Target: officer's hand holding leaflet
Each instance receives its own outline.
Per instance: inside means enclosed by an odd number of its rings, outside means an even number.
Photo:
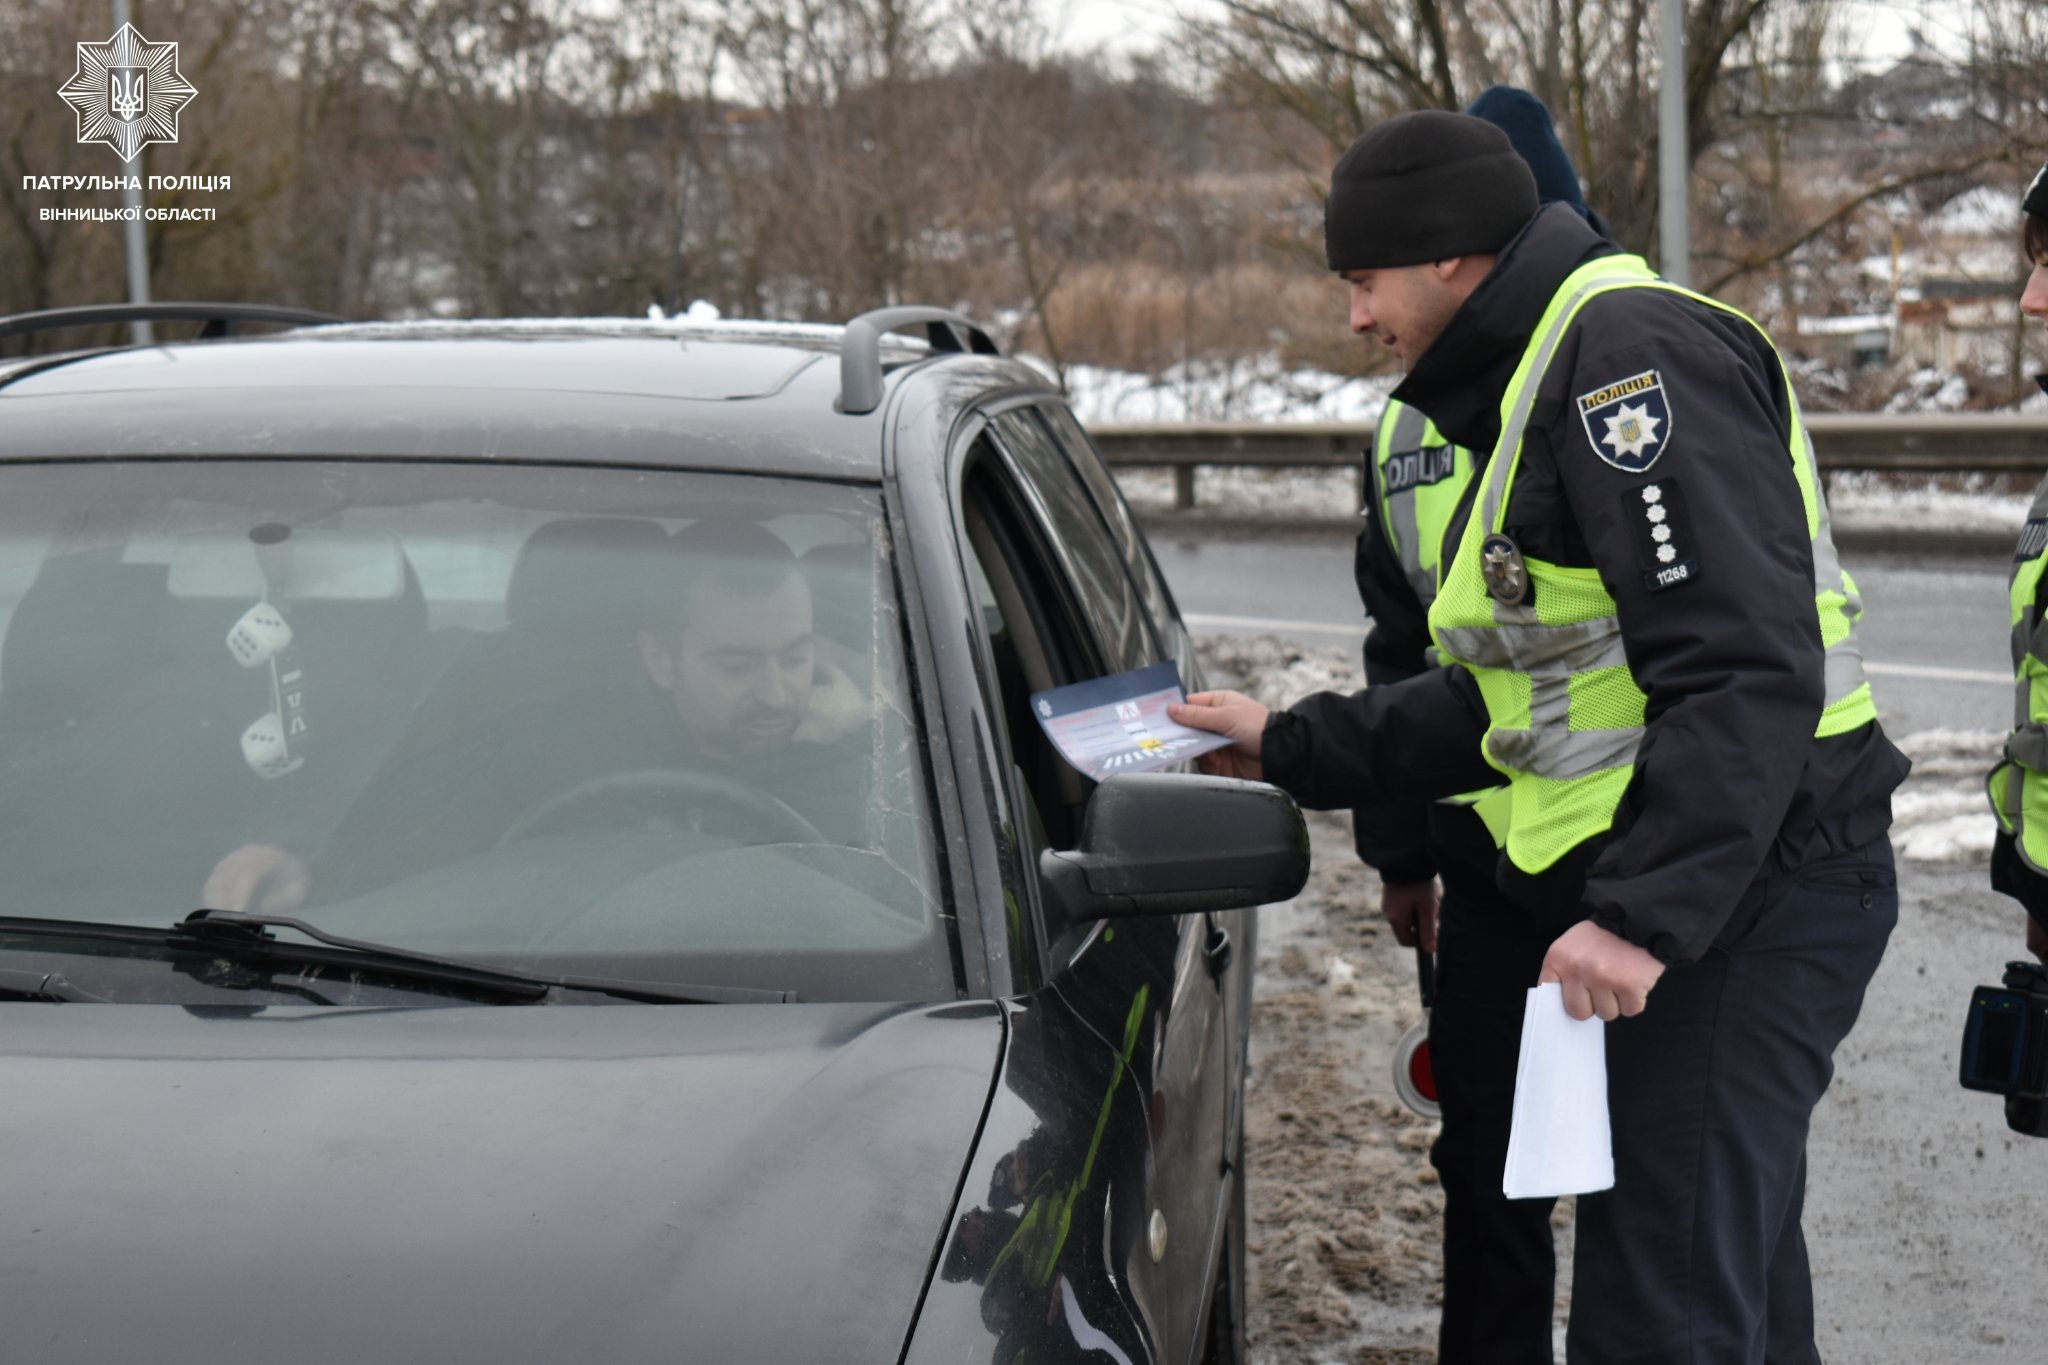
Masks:
[[[1169,705],[1168,714],[1175,722],[1193,728],[1225,735],[1235,741],[1230,747],[1202,755],[1197,761],[1205,774],[1255,780],[1263,779],[1262,740],[1271,710],[1254,699],[1236,691],[1219,690],[1191,694],[1184,703]]]
[[[1596,1015],[1604,1021],[1643,1013],[1650,992],[1665,970],[1664,964],[1646,950],[1589,921],[1581,921],[1554,941],[1545,958],[1538,984],[1557,982],[1561,987],[1565,1012],[1573,1019],[1582,1021]]]

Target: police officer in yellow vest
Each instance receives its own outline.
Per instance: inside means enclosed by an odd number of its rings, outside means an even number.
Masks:
[[[2048,623],[2048,511],[2048,478],[2037,489],[2015,553],[2009,588],[2016,687],[2014,728],[2005,748],[2005,760],[1992,773],[1987,787],[2000,825],[1991,865],[1993,887],[2019,900],[2028,912],[2027,943],[2030,950],[2048,962]],[[2048,322],[2048,165],[2042,166],[2023,196],[2023,247],[2031,271],[2020,301],[2024,315]],[[2048,374],[2036,379],[2048,391]]]
[[[1450,530],[1429,620],[1433,643],[1455,666],[1348,697],[1321,693],[1277,714],[1236,693],[1198,693],[1174,717],[1234,738],[1206,767],[1275,781],[1310,807],[1341,808],[1401,791],[1435,799],[1501,782],[1509,787],[1496,877],[1503,892],[1555,935],[1540,967],[1575,1016],[1613,1020],[1606,1033],[1616,1187],[1579,1200],[1568,1360],[1579,1362],[1817,1362],[1802,1211],[1807,1127],[1897,916],[1889,798],[1909,766],[1881,732],[1853,636],[1862,605],[1834,553],[1817,477],[1788,376],[1768,337],[1741,313],[1666,284],[1560,204],[1540,209],[1529,172],[1497,128],[1465,115],[1428,111],[1387,120],[1356,141],[1336,166],[1325,212],[1329,264],[1351,284],[1353,330],[1389,345],[1408,373],[1394,397],[1423,411],[1452,442],[1487,455]]]
[[[1399,941],[1436,954],[1435,999],[1428,1025],[1441,1116],[1431,1155],[1444,1196],[1443,1277],[1438,1354],[1440,1365],[1551,1365],[1556,1274],[1549,1199],[1507,1200],[1502,1189],[1526,989],[1539,971],[1554,930],[1508,900],[1495,883],[1496,846],[1479,814],[1466,803],[1432,802],[1401,795],[1354,809],[1356,851],[1381,874],[1383,912]],[[1427,628],[1447,530],[1467,492],[1475,465],[1471,452],[1448,441],[1418,408],[1390,400],[1368,455],[1368,498],[1355,566],[1360,597],[1373,624],[1363,649],[1367,684],[1382,687],[1423,673],[1443,662]],[[1604,238],[1607,225],[1583,203],[1577,177],[1545,106],[1526,90],[1495,86],[1481,94],[1466,111],[1502,129],[1534,177],[1540,202],[1570,204]]]

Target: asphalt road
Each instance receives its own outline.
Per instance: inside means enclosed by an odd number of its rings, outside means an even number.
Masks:
[[[2022,955],[2020,911],[1987,888],[1982,848],[1959,846],[1934,861],[1901,859],[1901,919],[1855,1032],[1838,1052],[1836,1082],[1816,1113],[1809,1151],[1810,1187],[1805,1220],[1814,1264],[1819,1342],[1826,1359],[1858,1365],[2035,1365],[2048,1357],[2048,1142],[2010,1134],[1996,1099],[1961,1091],[1955,1081],[1957,1045],[1971,986],[1995,983],[2003,961]],[[1888,730],[1916,755],[1917,774],[1899,796],[1901,826],[1913,808],[1979,827],[1986,736],[2009,723],[2002,563],[1860,556],[1848,563],[1867,599],[1866,653]],[[1274,634],[1304,646],[1358,647],[1359,613],[1350,578],[1351,542],[1335,536],[1195,537],[1167,528],[1152,535],[1161,564],[1197,634]]]

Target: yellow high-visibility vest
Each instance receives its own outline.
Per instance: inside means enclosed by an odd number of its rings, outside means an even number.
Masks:
[[[1659,279],[1638,256],[1604,257],[1579,268],[1560,285],[1534,331],[1501,400],[1502,429],[1451,564],[1445,571],[1429,616],[1432,635],[1443,657],[1472,671],[1489,712],[1484,757],[1509,779],[1505,850],[1517,869],[1540,873],[1582,842],[1608,830],[1633,771],[1642,736],[1647,698],[1628,667],[1615,603],[1594,570],[1523,559],[1533,594],[1512,606],[1489,594],[1481,544],[1504,530],[1526,425],[1548,366],[1582,307],[1601,293],[1645,287],[1679,293],[1756,326],[1737,310]],[[1816,737],[1847,733],[1877,718],[1854,635],[1862,604],[1835,551],[1809,443],[1781,358],[1780,371],[1792,417],[1788,446],[1812,543],[1816,603],[1825,655],[1825,706]],[[1643,489],[1647,502],[1655,503],[1655,484]]]

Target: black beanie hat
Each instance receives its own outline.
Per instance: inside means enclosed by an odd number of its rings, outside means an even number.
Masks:
[[[1383,121],[1353,142],[1335,166],[1325,209],[1326,252],[1331,271],[1398,267],[1465,255],[1495,252],[1515,236],[1540,207],[1534,176],[1505,133],[1491,123],[1465,114],[1431,110],[1408,113]]]
[[[2022,212],[2048,220],[2048,164],[2044,164],[2035,176],[2022,197]]]
[[[1541,204],[1567,203],[1584,217],[1587,211],[1575,168],[1557,135],[1554,122],[1546,106],[1531,93],[1515,87],[1496,85],[1485,90],[1464,111],[1497,127],[1506,133],[1517,154],[1529,165],[1535,180]]]

